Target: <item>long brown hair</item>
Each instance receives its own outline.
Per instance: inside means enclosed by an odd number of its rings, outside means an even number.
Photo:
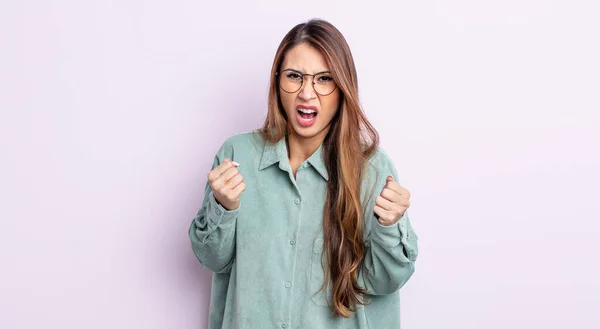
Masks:
[[[267,141],[275,143],[288,134],[290,127],[286,119],[285,111],[279,97],[277,73],[280,69],[286,53],[294,46],[305,43],[320,51],[326,60],[334,80],[341,93],[339,108],[331,123],[330,129],[323,143],[324,160],[329,176],[323,217],[324,239],[324,251],[329,269],[321,289],[332,283],[333,312],[344,317],[350,317],[356,310],[356,304],[364,304],[362,296],[367,292],[357,284],[359,268],[365,254],[365,248],[363,242],[363,225],[364,221],[360,196],[361,183],[369,157],[374,153],[379,143],[378,133],[368,121],[359,104],[357,75],[351,51],[343,35],[331,24],[323,20],[315,19],[296,25],[282,40],[277,50],[272,67],[268,101],[268,114],[263,126],[260,130],[261,134]]]

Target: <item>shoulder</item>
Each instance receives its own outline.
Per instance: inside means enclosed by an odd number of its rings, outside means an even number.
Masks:
[[[369,158],[363,173],[363,185],[367,193],[367,197],[375,191],[381,191],[385,185],[388,176],[391,175],[395,181],[400,181],[393,161],[389,154],[383,148],[378,146],[377,148]]]
[[[261,135],[256,131],[249,131],[251,132],[246,132],[233,135],[227,138],[222,144],[228,147],[240,147],[249,146],[256,143],[261,143],[262,139]]]
[[[264,145],[264,140],[258,131],[254,130],[255,131],[246,132],[233,135],[227,138],[221,145],[217,153],[218,156],[224,158],[226,157],[231,159],[253,157],[262,152]]]
[[[226,138],[223,144],[232,145],[236,145],[242,143],[244,143],[252,139],[253,139],[254,135],[256,135],[259,133],[256,131],[249,131],[247,132],[237,133]]]
[[[368,159],[368,163],[369,171],[371,171],[378,176],[392,174],[396,180],[396,172],[394,164],[392,160],[386,151],[380,146],[378,146],[371,156]]]
[[[373,153],[369,156],[363,176],[363,179],[361,189],[361,196],[363,204],[368,212],[365,218],[371,218],[369,214],[371,213],[375,203],[376,197],[380,194],[386,183],[387,177],[390,174],[397,182],[398,180],[395,166],[390,156],[382,147],[378,146]]]

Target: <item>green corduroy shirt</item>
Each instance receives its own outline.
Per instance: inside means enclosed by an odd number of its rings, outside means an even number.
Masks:
[[[322,155],[322,145],[299,166],[295,179],[289,162],[285,138],[274,144],[266,142],[257,131],[230,136],[221,146],[214,159],[213,169],[227,158],[242,164],[238,169],[244,179],[246,190],[240,195],[240,206],[233,210],[225,210],[216,200],[207,181],[203,202],[189,229],[189,235],[193,251],[202,265],[213,272],[209,317],[209,329],[368,329],[400,329],[399,290],[413,274],[418,251],[416,235],[406,212],[396,224],[387,227],[379,223],[373,210],[376,196],[381,193],[389,174],[399,181],[393,163],[380,147],[370,159],[361,190],[365,217],[363,240],[366,247],[366,255],[359,271],[358,284],[369,291],[364,300],[370,303],[359,307],[350,319],[333,315],[331,308],[331,284],[317,294],[325,278],[323,246],[323,213],[329,176]]]

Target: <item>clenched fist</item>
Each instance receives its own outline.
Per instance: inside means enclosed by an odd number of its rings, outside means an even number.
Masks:
[[[238,171],[237,167],[240,164],[233,162],[227,157],[223,162],[208,173],[208,180],[215,197],[216,201],[228,210],[233,210],[238,208],[240,204],[239,197],[246,187],[243,181],[243,177]]]
[[[386,180],[386,184],[376,200],[376,204],[374,207],[374,212],[379,216],[378,220],[382,225],[387,226],[392,225],[398,222],[410,205],[410,192],[395,182],[392,176],[388,176]]]

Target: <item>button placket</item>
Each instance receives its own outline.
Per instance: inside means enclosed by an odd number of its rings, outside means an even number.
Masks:
[[[289,249],[293,256],[295,262],[298,260],[296,259],[297,253],[297,248],[292,247],[299,243],[298,238],[297,232],[298,228],[302,215],[302,197],[298,189],[293,197],[294,204],[298,206],[297,210],[293,210],[294,217],[298,216],[298,220],[297,225],[294,222],[294,228],[290,227],[290,237],[291,237],[288,241],[292,248]],[[286,303],[291,303],[291,297],[293,294],[293,290],[292,290],[294,278],[296,270],[296,265],[294,265],[291,274],[291,280],[287,280],[283,282],[288,298],[286,298],[285,305],[290,306]],[[280,324],[281,328],[290,328],[290,326],[287,322],[283,322]],[[300,176],[298,171],[297,178]],[[305,167],[302,164],[301,168]],[[289,321],[289,317],[287,320]]]

